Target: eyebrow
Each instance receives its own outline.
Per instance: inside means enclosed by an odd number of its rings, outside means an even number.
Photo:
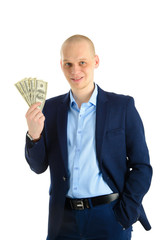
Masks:
[[[70,62],[70,60],[64,59],[63,62]],[[77,59],[80,60],[87,60],[87,58],[79,58],[81,59]]]

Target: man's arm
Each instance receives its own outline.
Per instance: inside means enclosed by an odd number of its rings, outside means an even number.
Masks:
[[[145,139],[143,124],[139,115],[134,105],[134,98],[129,98],[127,106],[126,117],[126,145],[128,168],[128,173],[126,177],[125,186],[120,200],[116,206],[115,205],[114,211],[116,215],[118,221],[126,228],[130,226],[139,219],[140,215],[140,207],[144,196],[147,192],[150,186],[152,175],[152,169],[150,163],[148,150]]]
[[[30,137],[26,136],[25,155],[26,159],[32,170],[38,174],[43,172],[47,169],[48,165],[47,156],[45,148],[44,135],[44,125],[45,117],[41,110],[37,107],[41,104],[39,103],[34,103],[29,109],[26,114],[26,118],[28,126],[28,133]]]

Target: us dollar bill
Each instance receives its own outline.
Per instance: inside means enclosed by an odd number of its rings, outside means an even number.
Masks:
[[[18,90],[22,96],[29,106],[30,106],[30,102],[28,100],[27,95],[25,89],[24,89],[22,84],[19,82],[18,81],[15,85]]]
[[[35,97],[35,102],[41,102],[41,105],[38,107],[42,110],[43,109],[45,102],[47,91],[47,84],[48,86],[47,82],[45,82],[42,80],[37,80],[36,82]]]
[[[35,92],[36,80],[38,79],[34,78],[29,78],[30,89],[31,95],[30,96],[31,100],[31,104],[34,104],[35,102]]]
[[[48,83],[42,80],[39,80],[35,78],[25,78],[15,84],[16,87],[22,96],[29,106],[37,102],[41,102],[41,104],[39,107],[42,111],[45,103],[47,92]]]

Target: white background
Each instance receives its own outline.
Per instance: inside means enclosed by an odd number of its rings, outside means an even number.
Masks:
[[[147,233],[139,223],[134,224],[133,240],[144,240],[159,239],[159,227],[160,201],[159,193],[160,185],[160,143],[159,139],[160,133],[160,105],[159,94],[160,88],[158,84],[160,77],[160,2],[155,0],[149,1],[136,0],[132,1],[83,0],[79,1],[73,0],[44,0],[13,0],[1,0],[0,5],[0,84],[1,88],[0,101],[1,105],[0,128],[0,137],[1,141],[0,150],[0,239],[7,240],[13,239],[20,240],[45,240],[47,234],[48,212],[48,204],[49,198],[48,193],[50,178],[48,170],[41,175],[37,175],[29,169],[24,157],[25,134],[27,130],[25,114],[28,109],[27,105],[13,84],[25,77],[35,77],[48,81],[48,91],[47,98],[64,93],[69,90],[69,86],[62,73],[59,62],[61,57],[59,53],[61,45],[65,39],[74,34],[82,34],[91,38],[95,45],[96,51],[100,58],[100,66],[95,71],[95,82],[105,90],[130,95],[134,97],[137,108],[143,121],[152,164],[154,172],[152,184],[150,190],[144,199],[144,205],[153,229]]]

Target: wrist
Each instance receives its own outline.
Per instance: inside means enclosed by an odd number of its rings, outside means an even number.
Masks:
[[[41,136],[42,135],[32,135],[28,130],[27,135],[31,141],[35,142],[39,140],[40,140]]]

